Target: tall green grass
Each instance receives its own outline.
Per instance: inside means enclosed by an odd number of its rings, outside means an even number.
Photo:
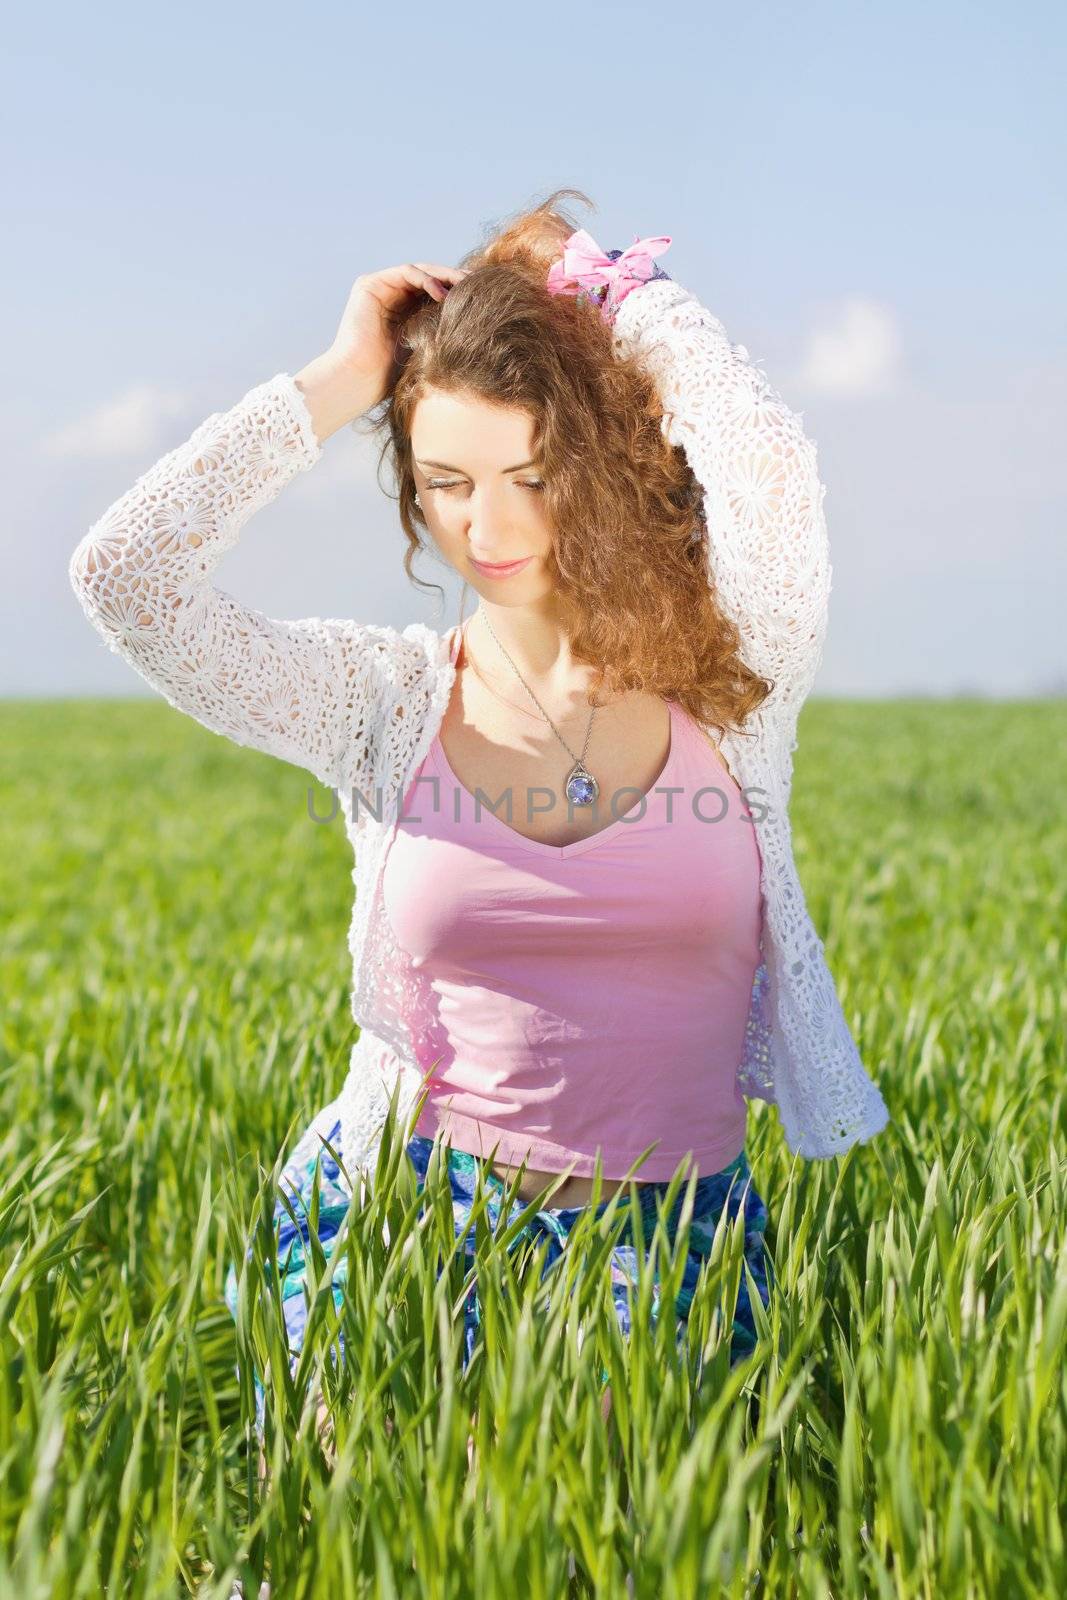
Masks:
[[[1064,1522],[1067,1470],[1064,984],[1067,720],[1063,703],[809,703],[802,718],[792,813],[797,863],[851,1026],[895,1120],[881,1136],[828,1163],[790,1157],[773,1109],[752,1102],[747,1150],[769,1214],[777,1287],[756,1355],[730,1372],[724,1307],[736,1293],[743,1241],[726,1228],[701,1283],[681,1357],[667,1321],[649,1322],[650,1272],[635,1291],[635,1334],[623,1342],[604,1285],[611,1226],[590,1229],[542,1282],[535,1253],[511,1251],[475,1216],[485,1337],[467,1374],[460,1373],[460,1304],[468,1281],[440,1173],[430,1174],[424,1226],[397,1129],[383,1149],[382,1183],[352,1207],[342,1252],[349,1278],[340,1317],[321,1258],[300,1384],[283,1362],[279,1305],[265,1280],[278,1159],[342,1082],[354,1029],[347,1005],[351,854],[340,825],[309,821],[303,772],[229,745],[158,703],[5,704],[0,1171],[0,1596],[221,1595],[270,1575],[273,1596],[739,1596],[1046,1596],[1067,1593]],[[267,1373],[269,1478],[258,1485],[249,1365]],[[236,1322],[223,1304],[225,1264],[250,1249]],[[317,1387],[333,1408],[336,1455],[323,1448],[314,1418]],[[653,1262],[667,1284],[682,1262],[659,1237]],[[610,1370],[614,1411],[603,1422],[598,1377]]]

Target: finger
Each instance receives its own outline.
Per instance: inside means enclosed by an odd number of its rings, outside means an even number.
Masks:
[[[419,262],[415,265],[437,277],[441,281],[447,281],[454,282],[468,275],[470,269],[453,267],[441,263],[429,262]]]
[[[439,297],[443,299],[451,287],[468,275],[469,269],[455,268],[439,263],[420,262],[413,264],[420,270],[427,274],[431,283],[437,286],[433,292],[440,290]]]
[[[438,276],[426,263],[408,263],[402,270],[405,278],[414,289],[423,291],[439,301],[444,299],[451,284]]]
[[[375,295],[382,303],[388,314],[393,314],[404,297],[417,293],[424,293],[441,302],[446,296],[451,284],[438,278],[430,268],[430,264],[409,262],[396,267],[384,269],[371,277],[367,286],[373,296],[375,280],[387,290],[386,297]],[[437,269],[443,274],[453,274],[458,270],[441,266]]]

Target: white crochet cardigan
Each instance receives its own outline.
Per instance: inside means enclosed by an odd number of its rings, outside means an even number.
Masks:
[[[303,396],[290,375],[282,372],[252,388],[231,410],[210,415],[185,442],[162,457],[93,524],[69,560],[69,577],[87,616],[106,642],[175,707],[219,734],[302,767],[335,791],[354,853],[355,902],[349,937],[353,966],[352,1013],[360,1028],[339,1100],[345,1168],[373,1180],[381,1124],[394,1086],[405,1118],[421,1086],[417,1049],[433,1028],[432,998],[393,937],[380,895],[383,866],[409,784],[438,729],[456,676],[449,652],[453,636],[414,622],[402,630],[343,619],[276,620],[250,608],[211,583],[212,573],[249,518],[323,455]],[[682,447],[704,492],[714,574],[721,602],[741,629],[745,661],[777,686],[740,736],[727,733],[721,751],[753,810],[762,867],[763,937],[738,1083],[744,1095],[776,1104],[789,1150],[808,1158],[827,1158],[873,1137],[890,1120],[882,1096],[865,1071],[842,1010],[795,868],[788,813],[797,717],[818,669],[825,630],[831,570],[815,446],[742,346],[731,344],[720,321],[673,279],[654,279],[627,295],[613,325],[620,349],[636,349],[654,374],[663,403],[665,436]]]

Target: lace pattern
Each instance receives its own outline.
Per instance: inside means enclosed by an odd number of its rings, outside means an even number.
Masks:
[[[674,279],[654,280],[626,297],[614,325],[618,348],[637,356],[653,375],[664,407],[664,432],[672,444],[680,445],[704,493],[710,548],[718,597],[742,634],[742,655],[752,670],[775,681],[775,689],[762,708],[764,716],[794,723],[818,670],[826,628],[832,572],[816,446],[742,345],[732,345],[720,320]]]
[[[246,607],[211,583],[211,574],[248,519],[322,455],[304,398],[291,376],[281,373],[250,390],[231,410],[208,417],[185,443],[161,458],[94,524],[72,555],[68,571],[76,596],[100,637],[176,708],[230,739],[303,767],[336,791],[354,853],[354,902],[348,942],[353,964],[352,1016],[360,1029],[337,1101],[348,1173],[360,1165],[372,1177],[382,1121],[397,1082],[399,1114],[407,1117],[418,1093],[431,1013],[416,972],[395,940],[381,898],[382,873],[402,800],[440,725],[455,680],[448,636],[416,623],[401,631],[339,619],[280,621]],[[683,447],[706,496],[713,578],[742,635],[744,659],[776,685],[743,734],[723,737],[722,754],[750,802],[769,809],[757,826],[763,899],[762,964],[756,973],[738,1081],[745,1095],[777,1105],[788,1148],[808,1158],[830,1157],[879,1132],[890,1119],[882,1095],[866,1073],[843,1012],[796,873],[788,814],[796,717],[819,667],[831,573],[815,450],[793,415],[714,317],[673,280],[657,277],[629,294],[618,312],[615,335],[649,361],[664,399],[664,428]]]

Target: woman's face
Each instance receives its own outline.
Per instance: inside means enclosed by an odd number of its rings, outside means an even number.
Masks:
[[[417,404],[412,421],[411,440],[416,486],[427,527],[442,555],[483,599],[502,604],[531,602],[551,592],[552,582],[545,563],[554,543],[544,508],[540,464],[532,459],[533,417],[524,410],[495,406],[478,398],[430,389]],[[477,563],[500,564],[524,561],[525,566],[493,573]]]

